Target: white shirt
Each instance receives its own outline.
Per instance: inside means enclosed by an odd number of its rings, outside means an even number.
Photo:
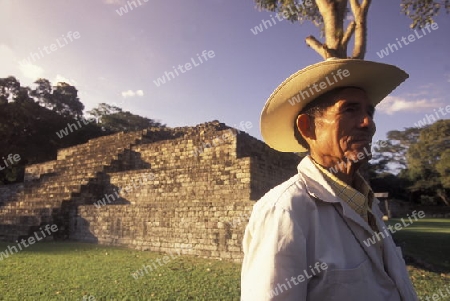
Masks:
[[[270,191],[254,205],[253,211],[246,229],[243,241],[244,258],[241,277],[241,301],[264,301],[268,300],[289,301],[326,301],[330,300],[345,301],[414,301],[418,300],[410,280],[400,251],[395,245],[390,235],[386,235],[381,248],[371,245],[367,246],[364,242],[375,234],[366,221],[337,196],[309,157],[305,157],[298,166],[299,173]],[[378,205],[379,201],[375,198],[372,207],[380,232],[386,229]]]

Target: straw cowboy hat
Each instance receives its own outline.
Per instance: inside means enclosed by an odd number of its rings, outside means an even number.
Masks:
[[[300,111],[309,103],[324,93],[339,87],[358,87],[364,90],[373,104],[375,106],[399,85],[408,78],[408,74],[396,66],[375,62],[356,59],[344,59],[332,58],[309,66],[293,74],[277,87],[267,101],[261,113],[260,126],[262,137],[269,146],[279,151],[286,152],[303,152],[308,151],[301,146],[295,138],[293,129],[294,121]]]

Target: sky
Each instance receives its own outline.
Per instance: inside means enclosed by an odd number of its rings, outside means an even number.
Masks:
[[[102,102],[118,106],[135,114],[158,120],[169,126],[190,126],[214,120],[242,129],[260,140],[259,117],[265,102],[275,88],[291,74],[323,59],[305,44],[305,38],[311,34],[320,39],[319,30],[310,23],[294,23],[273,18],[276,22],[256,34],[255,27],[275,16],[272,12],[259,11],[252,0],[133,0],[42,0],[38,1],[20,0],[0,0],[0,77],[15,76],[23,86],[31,86],[37,78],[46,78],[54,84],[63,80],[78,88],[80,100],[88,111]],[[435,18],[436,27],[425,32],[409,29],[411,20],[401,14],[398,1],[372,1],[368,18],[368,43],[365,59],[395,65],[409,73],[410,78],[386,98],[377,108],[375,119],[377,130],[374,140],[385,139],[388,131],[412,127],[429,115],[439,118],[450,118],[450,112],[439,113],[438,109],[450,105],[450,69],[449,48],[450,15],[444,13]],[[395,50],[386,47],[411,34],[421,37]],[[179,65],[190,67],[173,70]]]

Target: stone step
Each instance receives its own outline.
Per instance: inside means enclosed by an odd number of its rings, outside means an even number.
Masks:
[[[15,207],[17,208],[0,209],[0,213],[6,217],[13,216],[46,216],[46,215],[50,216],[54,207],[47,207],[49,208],[41,207],[29,208],[25,208]],[[2,222],[3,224],[3,219]]]
[[[91,192],[96,190],[96,178],[98,179],[99,173],[116,169],[111,165],[119,165],[122,161],[128,159],[123,153],[133,145],[139,143],[147,132],[142,130],[132,133],[118,133],[113,135],[101,137],[91,140],[87,143],[69,148],[60,153],[60,159],[47,169],[43,170],[38,179],[24,183],[24,190],[18,195],[18,199],[2,205],[0,209],[0,240],[10,240],[28,234],[33,227],[37,227],[44,222],[50,222],[54,214],[58,219],[67,220],[66,208],[64,213],[60,212],[62,202],[70,200],[74,206],[87,203],[95,197]]]

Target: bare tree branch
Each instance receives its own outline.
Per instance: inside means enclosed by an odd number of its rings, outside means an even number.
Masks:
[[[350,2],[351,9],[354,16],[356,16],[357,12],[359,12],[360,8],[359,1],[357,0],[349,0]]]
[[[359,59],[364,59],[367,43],[367,15],[369,7],[371,3],[371,0],[363,0],[362,5],[359,4],[358,0],[350,0],[351,8],[354,14],[356,26],[355,31],[354,50],[353,48],[352,58]]]
[[[322,45],[317,39],[310,37],[306,38],[306,44],[318,52],[324,58],[332,56],[342,58],[350,57],[354,58],[363,59],[367,48],[367,15],[371,0],[258,0],[254,0],[258,9],[281,13],[286,19],[293,23],[298,22],[302,23],[306,21],[310,21],[321,30],[321,34],[326,38]],[[450,13],[450,0],[400,0],[401,11],[412,20],[411,28],[422,27],[433,22],[433,18],[440,12]],[[344,32],[344,20],[349,5],[354,17],[354,21],[350,23]],[[354,34],[354,48],[351,56],[347,55],[348,43]]]
[[[308,36],[305,40],[306,44],[314,50],[325,60],[329,57],[333,56],[328,52],[328,51],[327,47],[319,41],[313,36]]]
[[[328,49],[328,53],[336,57],[342,58],[346,57],[346,53],[341,46],[341,42],[343,35],[343,28],[344,16],[347,6],[348,0],[317,0],[316,3],[320,13],[322,15],[324,24],[325,44]]]
[[[346,53],[348,43],[351,37],[354,33],[355,27],[356,27],[356,23],[357,22],[354,21],[350,22],[342,39],[341,44],[342,47],[345,51]]]

